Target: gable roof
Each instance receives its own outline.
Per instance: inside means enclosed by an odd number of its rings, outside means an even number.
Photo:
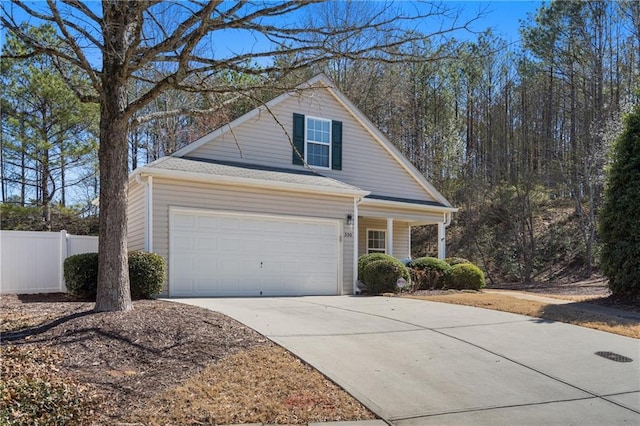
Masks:
[[[224,134],[231,132],[237,127],[248,121],[273,108],[295,94],[298,91],[318,88],[322,88],[328,91],[356,120],[398,163],[418,184],[440,204],[446,207],[453,208],[448,201],[420,172],[356,106],[337,90],[334,82],[322,72],[299,86],[294,91],[287,92],[256,108],[227,124],[222,126],[172,154],[171,157],[184,157],[200,147]]]

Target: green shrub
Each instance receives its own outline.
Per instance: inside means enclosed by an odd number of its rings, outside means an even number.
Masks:
[[[380,260],[386,260],[393,263],[397,265],[402,269],[403,273],[402,277],[408,282],[410,278],[409,272],[402,261],[392,256],[382,253],[371,253],[360,256],[358,260],[358,279],[367,284],[364,278],[364,270],[369,263]]]
[[[457,289],[466,289],[479,290],[485,286],[485,278],[482,270],[473,264],[469,263],[461,263],[451,267],[451,270],[446,279],[446,284],[448,288]]]
[[[636,105],[624,120],[624,129],[613,146],[612,162],[607,179],[603,206],[599,217],[601,249],[600,258],[602,271],[609,280],[609,287],[613,295],[640,301],[640,219],[640,199],[638,195],[640,191],[640,105]]]
[[[457,264],[466,263],[471,263],[470,261],[464,258],[458,257],[448,257],[450,258],[445,258],[444,261],[448,264],[452,266]]]
[[[398,290],[396,283],[399,278],[404,277],[405,273],[408,274],[406,267],[400,262],[394,262],[387,259],[380,259],[368,263],[363,272],[364,281],[370,294],[376,294],[388,292],[395,292]]]
[[[98,253],[84,253],[71,256],[65,259],[63,266],[63,273],[67,289],[69,293],[79,298],[95,300],[96,296],[98,275]]]
[[[165,279],[166,268],[164,259],[158,254],[139,251],[134,251],[129,253],[128,257],[129,267],[129,274],[131,293],[132,299],[147,299],[159,294],[162,290],[162,286]]]
[[[414,280],[414,285],[419,289],[438,289],[444,287],[445,282],[445,278],[451,270],[451,266],[443,260],[431,257],[422,257],[412,261],[407,265],[411,272],[412,280]]]
[[[133,251],[128,254],[131,299],[150,298],[160,293],[165,279],[166,268],[164,258],[154,253],[148,253],[140,251]],[[98,269],[98,253],[86,253],[68,257],[64,262],[64,276],[68,292],[74,296],[86,299],[95,300],[97,291]]]

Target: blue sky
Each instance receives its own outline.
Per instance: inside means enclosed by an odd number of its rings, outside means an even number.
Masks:
[[[494,31],[494,33],[509,42],[517,42],[519,38],[520,21],[529,22],[528,15],[534,16],[536,11],[544,2],[540,1],[501,1],[476,1],[448,2],[452,4],[458,4],[462,7],[469,13],[473,13],[480,9],[486,8],[486,15],[475,25],[481,30],[491,27]]]
[[[473,23],[471,29],[476,33],[481,33],[492,27],[494,35],[501,37],[509,43],[519,43],[519,29],[522,21],[529,22],[529,15],[534,17],[536,10],[545,3],[540,0],[536,1],[526,0],[468,0],[464,1],[452,0],[443,0],[442,3],[449,8],[461,10],[462,19],[472,19],[481,13],[481,17]],[[217,33],[212,42],[216,48],[228,55],[230,50],[236,53],[250,51],[254,45],[259,49],[265,50],[268,46],[264,39],[242,32],[231,32],[227,33]],[[410,11],[416,7],[425,7],[409,0],[398,0],[398,5]],[[459,40],[475,40],[476,34],[465,32],[458,32],[452,35]],[[425,21],[415,27],[415,29],[428,33],[434,30],[432,23]],[[300,11],[299,15],[304,15],[307,11]]]
[[[519,0],[468,0],[464,1],[452,0],[443,0],[444,4],[451,8],[459,8],[462,12],[463,18],[469,19],[477,15],[480,11],[484,12],[482,17],[473,24],[472,29],[477,32],[483,32],[491,26],[495,35],[502,37],[508,42],[518,42],[520,21],[526,21],[529,14],[533,15],[538,7],[542,5],[543,1]],[[218,48],[225,48],[237,51],[247,51],[257,42],[264,49],[263,41],[247,35],[229,34],[229,38],[218,34],[214,42]],[[455,38],[462,39],[474,39],[473,34],[458,33]],[[411,7],[412,3],[408,0],[397,1],[402,6]],[[93,6],[100,7],[98,2],[86,2]],[[423,31],[428,32],[429,28],[425,22]],[[0,46],[4,40],[4,33],[0,39]],[[30,22],[37,23],[32,17]],[[23,19],[27,19],[26,15]]]

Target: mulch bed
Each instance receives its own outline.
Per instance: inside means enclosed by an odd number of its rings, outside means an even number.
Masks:
[[[2,343],[20,347],[36,346],[56,350],[61,356],[61,374],[67,374],[80,383],[93,385],[99,402],[94,412],[103,418],[97,423],[111,423],[144,406],[154,396],[181,383],[186,379],[200,372],[211,363],[243,350],[274,345],[261,335],[228,317],[218,313],[187,305],[154,300],[135,301],[133,311],[122,313],[94,313],[92,303],[72,301],[62,294],[1,296],[0,307],[4,321],[0,327]]]

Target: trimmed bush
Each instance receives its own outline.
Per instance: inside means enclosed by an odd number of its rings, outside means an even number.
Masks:
[[[367,289],[370,294],[378,294],[388,292],[396,292],[398,288],[396,284],[397,280],[402,277],[408,272],[405,267],[401,263],[390,261],[386,259],[382,259],[369,262],[364,269],[363,274],[364,281],[367,285]]]
[[[63,273],[68,292],[78,298],[95,300],[97,288],[98,270],[98,253],[84,253],[71,256],[65,259],[63,266]]]
[[[364,271],[367,265],[372,262],[380,260],[386,260],[400,266],[403,273],[402,277],[409,282],[410,276],[409,272],[402,261],[392,256],[382,253],[371,253],[360,256],[358,260],[358,279],[362,281],[363,283],[368,284],[364,276]]]
[[[155,253],[148,253],[140,251],[133,251],[128,254],[131,299],[150,298],[162,292],[162,285],[165,279],[166,267],[164,259]],[[98,253],[86,253],[68,257],[64,262],[64,276],[68,292],[74,296],[86,299],[95,300],[97,292],[98,266]]]
[[[165,279],[166,269],[164,258],[157,254],[140,251],[133,251],[128,254],[130,287],[131,289],[131,297],[134,299],[147,299],[159,294],[162,290],[162,286]]]
[[[464,258],[458,257],[448,257],[450,258],[445,258],[444,261],[450,265],[453,266],[457,264],[466,263],[473,263],[468,260]]]
[[[419,289],[436,289],[443,288],[445,284],[445,278],[452,268],[448,263],[443,260],[431,257],[423,257],[411,261],[408,265],[415,286]]]
[[[472,263],[461,263],[453,266],[452,265],[450,273],[446,276],[446,284],[448,288],[457,289],[464,289],[479,290],[485,286],[485,279],[483,271]]]

